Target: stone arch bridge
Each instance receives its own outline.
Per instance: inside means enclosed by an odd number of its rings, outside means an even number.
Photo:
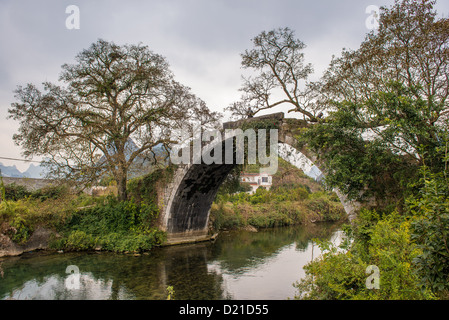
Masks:
[[[200,241],[210,239],[208,232],[208,225],[210,209],[219,188],[229,173],[236,166],[235,162],[231,164],[207,164],[203,162],[198,162],[179,164],[172,178],[160,191],[159,200],[160,211],[159,220],[159,227],[166,232],[168,237],[167,241],[172,244],[177,243]],[[284,113],[276,113],[232,122],[223,123],[223,130],[221,130],[222,139],[214,140],[210,143],[210,147],[202,147],[202,154],[210,153],[212,148],[220,144],[224,155],[226,143],[230,139],[234,139],[233,135],[225,135],[225,131],[237,130],[252,122],[263,122],[275,123],[278,129],[277,139],[280,147],[294,149],[285,160],[303,169],[304,161],[319,166],[316,162],[316,156],[312,154],[306,149],[296,150],[297,143],[294,137],[294,130],[309,125],[302,120],[284,118]],[[335,190],[351,220],[360,204],[347,201],[346,196]],[[235,147],[233,151],[235,161]]]

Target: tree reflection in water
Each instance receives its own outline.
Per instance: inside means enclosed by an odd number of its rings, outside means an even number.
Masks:
[[[143,299],[167,299],[167,286],[173,286],[175,293],[175,299],[202,300],[213,299],[285,299],[294,295],[293,283],[303,275],[302,266],[310,261],[312,252],[311,239],[316,238],[328,240],[336,236],[340,226],[336,224],[319,224],[261,230],[257,233],[244,231],[223,232],[214,243],[204,243],[160,248],[139,256],[101,252],[84,252],[57,254],[45,252],[28,253],[21,256],[2,259],[3,277],[0,281],[0,299]],[[72,275],[66,274],[66,268],[71,265],[77,266],[80,270],[79,279],[79,289],[68,288],[65,281]],[[314,246],[314,258],[319,255],[318,248]]]

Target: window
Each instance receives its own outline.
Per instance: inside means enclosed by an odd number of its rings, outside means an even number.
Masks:
[[[262,177],[262,183],[268,183],[268,177]]]

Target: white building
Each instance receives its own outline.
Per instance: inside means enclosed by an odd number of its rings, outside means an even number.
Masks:
[[[264,173],[263,174],[257,173],[241,173],[240,176],[241,182],[248,183],[252,188],[252,190],[248,193],[252,194],[260,187],[262,186],[268,190],[271,188],[272,182],[272,176],[268,174]]]

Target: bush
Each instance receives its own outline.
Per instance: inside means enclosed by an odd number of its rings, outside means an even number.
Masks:
[[[23,217],[19,216],[15,216],[10,225],[10,232],[9,237],[10,235],[11,240],[19,244],[23,244],[28,240],[31,235],[33,231],[33,228],[28,221],[26,221]]]
[[[88,234],[83,231],[79,230],[75,230],[70,233],[65,244],[66,248],[72,250],[78,251],[83,250],[87,250],[95,248],[96,242],[96,240],[92,235]]]
[[[158,214],[158,209],[156,205],[152,204],[142,203],[138,204],[132,201],[119,202],[114,197],[106,197],[106,203],[83,209],[73,214],[64,228],[66,235],[66,241],[58,239],[53,242],[52,246],[59,249],[76,250],[88,250],[96,247],[100,247],[104,250],[119,252],[132,251],[144,251],[149,250],[154,246],[162,244],[165,239],[165,233],[153,227],[156,218]]]
[[[129,234],[117,233],[110,233],[99,238],[98,243],[103,250],[107,250],[117,252],[134,252],[147,251],[151,249],[155,246],[160,245],[165,241],[165,234],[161,231],[156,229],[152,229],[144,233],[134,233]]]
[[[423,168],[423,178],[421,191],[419,196],[415,197],[411,197],[408,201],[409,211],[416,217],[412,223],[413,232],[412,237],[422,251],[415,259],[414,262],[421,277],[421,282],[422,286],[430,288],[433,292],[446,299],[449,299],[449,250],[448,246],[449,234],[449,186],[447,178],[447,172],[436,174],[431,174],[427,168]]]
[[[326,196],[322,198],[315,198],[309,199],[304,203],[310,211],[317,213],[321,217],[321,221],[335,221],[343,219],[346,217],[346,213],[344,209],[341,204],[342,203],[337,203],[329,200]]]
[[[375,224],[370,227],[369,238],[366,242],[367,250],[356,250],[360,243],[352,244],[348,250],[341,250],[328,244],[320,244],[321,249],[326,251],[320,258],[313,261],[305,267],[306,277],[295,285],[298,290],[298,295],[294,298],[309,299],[379,299],[383,300],[390,299],[432,299],[436,297],[428,290],[420,290],[420,282],[412,263],[420,252],[418,248],[411,240],[410,222],[395,213],[381,219]],[[380,271],[380,289],[367,289],[366,282],[368,276],[365,272],[368,265],[376,265]],[[370,217],[379,215],[373,213]],[[365,211],[365,217],[369,216]]]
[[[243,217],[236,211],[236,206],[232,205],[232,203],[223,201],[219,201],[218,203],[213,203],[211,207],[211,211],[210,218],[212,225],[215,230],[228,229],[233,229],[244,226],[245,224]]]
[[[4,186],[5,196],[5,200],[7,200],[16,201],[27,197],[31,195],[31,194],[30,190],[29,192],[26,187],[21,185],[17,185],[16,183],[14,183]]]
[[[68,194],[69,191],[67,186],[61,185],[57,186],[47,186],[43,188],[37,190],[31,193],[31,197],[35,199],[37,199],[43,201],[50,199],[58,199]]]

